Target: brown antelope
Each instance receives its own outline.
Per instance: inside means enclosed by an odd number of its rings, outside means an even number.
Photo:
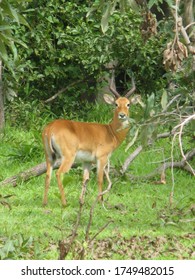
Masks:
[[[105,168],[112,153],[122,142],[125,138],[129,129],[129,109],[131,101],[128,99],[135,90],[135,85],[132,78],[132,89],[128,91],[125,97],[121,97],[114,87],[114,70],[109,88],[115,97],[104,93],[104,99],[107,104],[115,104],[116,108],[115,108],[113,120],[108,124],[90,123],[59,119],[54,121],[45,127],[42,134],[43,141],[46,158],[47,169],[45,183],[45,189],[43,201],[43,205],[46,205],[48,200],[48,193],[53,167],[56,159],[61,158],[61,165],[56,173],[57,181],[61,196],[62,205],[66,205],[66,200],[61,175],[68,172],[75,161],[83,163],[83,177],[82,192],[88,180],[92,163],[97,163],[97,174],[99,197],[100,201],[102,198],[102,187]],[[105,173],[108,180],[111,184],[108,174]]]

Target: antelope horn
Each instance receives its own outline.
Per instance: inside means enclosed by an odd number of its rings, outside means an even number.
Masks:
[[[126,93],[125,97],[128,98],[130,97],[130,94],[131,96],[136,89],[134,78],[133,75],[131,79],[132,84],[132,88]]]
[[[114,95],[117,99],[118,98],[120,97],[120,94],[117,92],[115,84],[115,79],[114,70],[112,70],[112,74],[111,81],[109,86],[110,90]]]

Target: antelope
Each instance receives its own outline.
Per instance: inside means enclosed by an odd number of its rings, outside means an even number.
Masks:
[[[86,183],[89,179],[90,170],[93,162],[97,164],[97,175],[99,200],[102,201],[102,189],[104,173],[106,174],[107,180],[111,183],[109,176],[105,172],[105,168],[112,153],[123,141],[125,139],[129,129],[129,110],[131,102],[130,97],[135,90],[135,84],[132,77],[132,87],[124,97],[120,96],[115,87],[114,82],[114,70],[109,87],[114,96],[104,94],[104,101],[109,104],[115,104],[116,107],[114,111],[114,116],[110,124],[91,123],[60,119],[55,120],[46,126],[43,131],[42,136],[46,160],[47,172],[46,170],[45,187],[43,201],[44,207],[48,201],[48,192],[53,168],[56,160],[60,158],[61,160],[60,166],[56,173],[57,182],[61,196],[61,202],[64,207],[66,204],[66,200],[62,180],[62,175],[68,172],[75,161],[83,164],[83,174],[82,191],[86,185]]]

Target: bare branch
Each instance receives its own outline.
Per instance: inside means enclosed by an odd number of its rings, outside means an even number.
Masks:
[[[128,168],[131,162],[139,155],[143,148],[144,147],[140,146],[129,156],[128,157],[125,161],[121,169],[122,174],[124,174]]]
[[[182,139],[183,129],[186,124],[192,120],[195,120],[195,114],[192,115],[188,117],[180,124],[175,127],[174,130],[176,130],[180,127],[179,132],[176,133],[176,137],[178,134],[179,141],[179,145],[181,153],[182,156],[184,160],[188,166],[191,170],[191,172],[195,177],[195,173],[193,169],[189,163],[188,162],[185,154],[184,153],[182,143]]]
[[[104,229],[110,224],[114,222],[114,220],[109,220],[111,221],[108,221],[105,225],[101,227],[97,233],[89,240],[89,243],[91,243]]]
[[[54,100],[55,99],[70,88],[71,87],[72,87],[77,84],[82,82],[85,80],[80,80],[78,81],[79,80],[75,81],[70,84],[64,88],[63,88],[60,90],[58,92],[48,99],[44,101],[44,103],[48,103]]]

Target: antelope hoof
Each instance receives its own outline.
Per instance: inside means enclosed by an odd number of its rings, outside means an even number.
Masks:
[[[47,204],[47,201],[43,201],[42,205],[44,208]]]
[[[83,197],[81,197],[79,198],[79,202],[82,206],[84,204],[84,200]]]
[[[63,200],[62,203],[62,207],[66,207],[67,205],[67,204],[66,200]]]
[[[99,195],[98,199],[99,200],[97,201],[102,203],[103,201],[103,196],[101,195]]]

